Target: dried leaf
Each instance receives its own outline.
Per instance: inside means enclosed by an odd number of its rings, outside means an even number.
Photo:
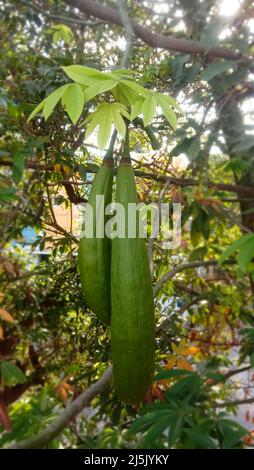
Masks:
[[[176,364],[176,357],[172,355],[173,356],[168,356],[167,360],[167,364],[165,365],[165,369],[172,369]]]
[[[0,317],[1,319],[11,323],[15,323],[15,321],[11,314],[5,309],[4,308],[0,308]]]
[[[65,388],[62,384],[59,384],[55,389],[55,393],[57,397],[61,400],[65,402],[66,401],[68,397],[68,393]]]
[[[4,265],[5,270],[11,274],[15,273],[15,269],[13,264],[11,262],[7,261],[6,262],[5,260]]]
[[[165,399],[164,395],[162,391],[157,385],[156,383],[154,384],[152,384],[151,389],[152,395],[157,398],[163,401],[165,401]]]
[[[0,340],[4,340],[4,332],[2,327],[0,325]]]
[[[193,356],[199,352],[200,352],[200,348],[199,347],[192,346],[185,348],[181,353],[181,355],[186,356],[190,355]]]
[[[193,371],[193,368],[191,364],[185,359],[181,357],[177,359],[177,365],[179,368],[180,369],[188,370],[189,371]]]

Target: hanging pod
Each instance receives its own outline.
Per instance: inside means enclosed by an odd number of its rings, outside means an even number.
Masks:
[[[112,197],[113,171],[113,159],[106,156],[94,179],[89,197],[88,202],[92,210],[93,216],[92,230],[93,234],[91,238],[84,236],[79,241],[78,264],[82,287],[86,300],[88,306],[102,322],[108,325],[110,324],[110,314],[111,310],[110,303],[110,276],[111,254],[111,239],[105,236],[104,221],[105,207],[111,203]],[[104,196],[104,200],[96,196]]]
[[[135,404],[141,402],[144,398],[151,382],[154,370],[155,335],[154,305],[152,284],[146,246],[144,238],[128,238],[128,203],[137,203],[137,196],[134,173],[129,159],[123,157],[117,172],[116,202],[121,203],[125,210],[125,238],[115,237],[112,241],[111,279],[111,335],[114,382],[119,396],[124,402]]]

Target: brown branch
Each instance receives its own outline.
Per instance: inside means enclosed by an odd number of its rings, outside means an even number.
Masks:
[[[108,368],[97,382],[91,385],[88,389],[83,392],[65,408],[65,410],[41,432],[20,442],[14,443],[7,448],[12,449],[30,449],[34,448],[37,449],[45,447],[49,442],[57,436],[68,426],[72,419],[80,413],[83,409],[89,405],[93,398],[104,393],[108,389],[112,376],[112,366],[109,366]]]
[[[200,42],[198,41],[175,38],[171,36],[167,36],[153,32],[137,23],[135,20],[131,20],[131,23],[134,34],[148,45],[154,48],[159,48],[178,52],[182,52],[192,54],[206,54],[206,47]],[[88,15],[90,15],[100,19],[106,22],[115,24],[119,26],[124,26],[123,22],[117,10],[103,5],[92,0],[66,0],[64,2],[73,7],[78,9]],[[220,57],[226,59],[239,59],[242,55],[242,54],[234,50],[221,47],[217,47],[209,50],[209,56]]]
[[[185,263],[175,267],[170,271],[164,274],[158,281],[154,287],[154,295],[157,295],[158,293],[166,282],[167,282],[180,272],[190,269],[201,267],[214,266],[218,264],[218,260],[209,260],[205,261],[200,261],[188,263]],[[230,260],[227,260],[223,263],[228,264],[232,264],[235,262]]]
[[[184,178],[180,178],[163,175],[152,173],[145,172],[140,170],[134,169],[136,176],[147,179],[152,179],[152,180],[164,183],[168,182],[173,185],[183,187],[196,186],[200,185],[200,181],[192,179]],[[232,184],[216,183],[210,181],[207,183],[207,187],[222,191],[234,192],[238,194],[244,194],[250,198],[254,198],[254,188],[249,186],[237,185]],[[43,171],[54,171],[54,165],[43,165],[33,162],[29,161],[25,164],[27,169],[33,169]],[[83,169],[90,173],[96,173],[100,167],[95,165],[88,165]],[[12,167],[12,161],[0,160],[0,166]]]
[[[104,23],[104,21],[96,21],[92,22],[83,20],[76,18],[69,17],[56,14],[52,14],[47,12],[42,8],[37,5],[32,3],[33,2],[28,2],[24,0],[19,0],[22,4],[40,13],[45,16],[49,19],[64,22],[78,24],[82,26],[95,27],[99,25]]]
[[[229,401],[221,403],[214,403],[214,406],[217,408],[222,408],[230,406],[237,406],[247,404],[253,404],[254,402],[254,397],[252,397],[252,398],[240,400]]]

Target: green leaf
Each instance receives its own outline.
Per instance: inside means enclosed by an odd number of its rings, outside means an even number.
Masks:
[[[87,180],[87,170],[85,166],[81,164],[78,166],[78,170],[82,180],[86,182]]]
[[[113,95],[115,96],[116,100],[121,102],[125,105],[133,105],[133,104],[137,98],[138,94],[131,89],[122,85],[122,83],[118,83],[115,89],[114,90]]]
[[[216,445],[214,441],[210,438],[208,434],[206,434],[202,428],[200,430],[198,427],[193,429],[188,429],[185,431],[192,440],[199,445],[204,448],[211,449],[216,449],[217,446]]]
[[[131,117],[126,108],[126,106],[121,103],[117,102],[116,102],[112,104],[111,105],[111,106],[118,110],[123,116],[130,120],[131,120]]]
[[[67,89],[70,85],[69,83],[58,88],[53,92],[50,95],[49,94],[45,100],[43,108],[43,115],[46,121],[52,113],[55,107]]]
[[[191,261],[195,261],[199,259],[203,259],[207,252],[207,248],[206,246],[202,246],[202,247],[197,248],[192,251],[189,257],[190,262]]]
[[[161,411],[150,413],[148,413],[137,418],[134,422],[130,427],[128,431],[128,434],[134,434],[137,432],[143,431],[148,427],[157,419],[161,416],[165,416],[165,410],[159,410]]]
[[[63,67],[62,68],[68,77],[72,79],[74,81],[83,85],[85,85],[89,86],[94,85],[95,81],[101,80],[102,81],[108,80],[112,79],[112,74],[106,74],[97,70],[92,68],[79,65],[72,65]]]
[[[254,367],[254,352],[253,352],[250,357],[250,364],[253,369]]]
[[[164,115],[173,129],[175,130],[177,126],[177,120],[176,115],[172,108],[168,103],[166,98],[162,94],[158,94],[158,92],[156,95],[157,101],[162,110]]]
[[[141,95],[145,97],[147,97],[148,93],[148,91],[143,87],[137,83],[135,83],[130,81],[124,80],[122,80],[118,83],[121,83],[123,87],[131,88],[135,93],[136,91],[137,95]]]
[[[253,237],[243,245],[240,248],[240,249],[239,253],[236,258],[238,265],[243,272],[247,272],[248,266],[252,259],[254,255],[254,235],[253,233]]]
[[[68,86],[62,97],[62,104],[64,105],[67,112],[73,124],[75,125],[80,117],[82,113],[85,99],[82,87],[77,83],[73,83]]]
[[[27,122],[30,122],[36,115],[37,114],[42,110],[45,102],[45,99],[37,105],[29,116],[27,120]]]
[[[180,113],[185,114],[184,112],[179,105],[176,100],[172,97],[168,95],[161,93],[157,93],[159,92],[155,93],[155,97],[160,99],[162,100],[171,107],[172,107],[179,111]]]
[[[54,31],[53,38],[53,43],[56,44],[58,43],[58,41],[62,40],[62,36],[60,31],[56,31],[55,33]]]
[[[238,443],[240,444],[242,437],[248,433],[248,430],[243,427],[238,423],[232,420],[228,419],[221,419],[217,421],[217,425],[221,432],[223,436],[223,440],[222,447],[224,449],[230,449]]]
[[[144,98],[142,97],[138,97],[134,102],[133,107],[131,113],[131,117],[132,121],[134,119],[141,114],[142,114],[142,110],[144,101]]]
[[[129,79],[133,79],[132,75],[135,73],[133,70],[119,69],[115,69],[110,73],[113,75],[115,75],[120,78]]]
[[[247,234],[246,234],[241,237],[228,247],[222,254],[220,258],[218,263],[221,264],[228,258],[236,251],[241,247],[250,241],[254,242],[253,241],[254,239],[254,235],[253,233],[249,233]]]
[[[117,80],[106,80],[105,83],[101,83],[101,79],[100,81],[98,81],[94,84],[86,89],[84,93],[85,99],[85,101],[88,101],[92,99],[99,94],[113,89],[117,84],[118,83]]]
[[[115,126],[120,135],[124,138],[125,138],[126,130],[126,126],[124,121],[119,110],[115,107],[113,107],[112,110],[112,118]]]
[[[143,119],[145,127],[149,126],[148,125],[152,120],[156,112],[157,102],[156,98],[151,94],[144,100],[142,108],[143,118]]]
[[[11,201],[17,199],[16,192],[16,188],[4,188],[0,190],[0,200],[6,202]]]
[[[98,135],[98,144],[99,148],[104,149],[106,146],[109,140],[111,134],[112,122],[112,109],[110,105],[109,106],[105,106],[104,109],[103,113],[101,115],[101,121],[99,126]]]
[[[236,61],[222,60],[218,60],[208,65],[208,67],[203,70],[201,74],[201,79],[204,80],[208,81],[212,80],[215,76],[220,75],[238,63]]]
[[[7,386],[10,386],[14,384],[21,383],[21,384],[26,382],[26,378],[23,373],[18,367],[11,363],[6,361],[1,361],[1,374],[4,381]]]
[[[17,184],[21,181],[23,173],[25,162],[23,153],[19,151],[18,151],[14,153],[13,158],[13,170],[12,174],[13,178],[13,181]]]
[[[156,440],[169,426],[169,417],[165,411],[163,415],[159,420],[158,418],[150,428],[142,440],[142,446],[150,448],[155,444]]]
[[[167,392],[166,396],[168,400],[176,399],[178,400],[183,399],[190,400],[194,398],[198,395],[200,391],[201,383],[199,376],[196,374],[192,374],[192,375],[184,378],[180,380],[176,383],[170,388],[169,392]]]
[[[171,423],[169,428],[168,437],[168,446],[170,449],[179,437],[181,433],[182,429],[183,422],[183,418],[180,416],[179,416],[174,423]]]
[[[102,104],[100,105],[99,105],[96,111],[91,115],[89,117],[90,122],[87,127],[85,137],[86,139],[92,134],[95,129],[100,123],[101,115],[103,112],[103,104]]]

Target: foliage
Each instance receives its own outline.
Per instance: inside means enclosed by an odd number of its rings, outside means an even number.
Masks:
[[[156,297],[156,375],[141,408],[122,405],[112,387],[95,398],[87,409],[48,445],[52,447],[79,448],[239,448],[253,445],[252,435],[241,427],[246,426],[251,433],[253,425],[252,395],[254,346],[253,297],[254,287],[253,271],[254,191],[252,86],[253,52],[249,2],[244,2],[234,16],[224,17],[217,1],[172,0],[165,14],[161,2],[130,2],[129,14],[148,30],[161,33],[166,38],[193,40],[205,47],[206,54],[192,54],[190,46],[181,52],[165,49],[163,45],[156,50],[136,37],[128,71],[120,66],[126,33],[120,26],[90,17],[68,6],[68,1],[45,1],[41,10],[38,2],[8,0],[0,3],[0,82],[0,221],[0,365],[0,446],[35,435],[62,412],[65,406],[99,378],[111,361],[109,332],[87,307],[77,272],[78,220],[77,206],[87,200],[93,179],[114,127],[119,132],[113,160],[118,164],[127,120],[130,124],[130,147],[140,203],[182,203],[182,246],[173,250],[163,249],[162,239],[149,240],[149,250],[153,249],[153,282],[156,287],[170,271],[167,282],[161,282]],[[217,46],[240,52],[236,58],[216,57],[208,51]],[[64,226],[55,214],[58,208],[74,214],[72,222]],[[239,411],[239,401],[248,403],[244,421]],[[28,245],[24,239],[28,230],[33,234]],[[114,2],[105,1],[111,9]]]

